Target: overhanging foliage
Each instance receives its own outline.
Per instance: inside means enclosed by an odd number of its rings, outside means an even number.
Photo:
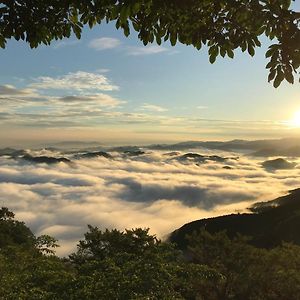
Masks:
[[[234,58],[234,50],[240,49],[254,57],[256,48],[262,46],[259,38],[263,35],[274,41],[265,54],[269,61],[266,67],[269,71],[268,81],[273,81],[273,86],[278,87],[284,79],[293,84],[300,65],[300,13],[295,11],[291,8],[292,0],[169,0],[140,0],[136,1],[128,0],[87,0],[83,1],[75,0],[71,1],[51,0],[6,0],[0,2],[0,47],[4,48],[8,38],[12,38],[25,40],[33,49],[42,43],[49,45],[51,41],[71,36],[72,32],[80,39],[83,26],[88,24],[90,28],[104,21],[108,23],[114,21],[117,28],[122,30],[127,37],[132,29],[137,31],[139,39],[146,45],[153,42],[160,44],[164,41],[169,41],[173,46],[178,42],[187,45],[191,45],[199,49],[205,44],[208,48],[210,62],[214,63],[218,56]]]

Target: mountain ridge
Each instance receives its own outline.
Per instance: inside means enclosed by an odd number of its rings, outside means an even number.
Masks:
[[[286,195],[267,202],[261,202],[255,203],[250,209],[251,213],[235,214],[197,220],[185,224],[170,234],[169,240],[177,245],[182,250],[187,249],[188,245],[188,241],[186,237],[194,232],[204,228],[211,233],[214,233],[225,230],[231,239],[239,234],[247,236],[251,238],[249,243],[255,246],[263,248],[270,248],[278,246],[283,242],[291,242],[300,245],[300,233],[298,229],[300,225],[300,188],[291,191]]]

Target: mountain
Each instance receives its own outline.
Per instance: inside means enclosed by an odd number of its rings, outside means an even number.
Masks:
[[[216,150],[232,151],[237,149],[244,150],[244,149],[253,150],[253,147],[248,146],[248,144],[252,142],[242,140],[234,140],[225,142],[219,141],[190,141],[173,144],[163,144],[151,145],[146,148],[148,148],[154,150],[182,150],[191,149],[202,148]]]
[[[124,154],[128,156],[137,156],[144,155],[145,153],[144,151],[138,150],[126,150],[128,151],[124,151]]]
[[[141,148],[137,146],[119,146],[117,147],[113,147],[108,149],[108,151],[113,152],[130,152],[141,151]]]
[[[70,162],[72,161],[67,158],[63,157],[55,158],[57,157],[39,156],[32,156],[28,154],[25,155],[21,157],[21,158],[29,162],[38,163],[40,163],[53,164],[62,162],[67,163],[72,163]]]
[[[296,163],[290,162],[282,158],[276,158],[278,159],[268,160],[263,162],[262,165],[266,170],[271,171],[287,169],[293,169],[296,165]]]
[[[253,156],[263,157],[274,156],[296,156],[296,157],[300,156],[300,146],[297,146],[289,147],[281,145],[281,147],[275,148],[265,148],[257,151],[251,154]]]
[[[222,163],[232,159],[234,160],[238,160],[238,157],[223,157],[216,155],[203,155],[196,153],[187,153],[180,156],[173,158],[173,159],[178,161],[181,162],[185,162],[192,161],[196,163],[203,163],[207,161],[211,161],[218,162]]]
[[[99,151],[95,152],[88,152],[81,154],[76,155],[76,158],[91,158],[104,157],[108,159],[112,159],[113,157],[109,153],[102,151]]]
[[[299,147],[300,139],[298,138],[283,138],[281,139],[277,139],[255,140],[252,141],[237,139],[229,141],[190,141],[173,144],[161,144],[151,145],[147,146],[148,149],[155,150],[181,151],[182,150],[203,148],[212,150],[231,151],[243,152],[256,156],[266,157],[271,156],[300,156],[300,145]]]
[[[18,150],[11,148],[2,148],[4,149],[0,149],[0,156],[9,156],[13,158],[23,155],[27,154],[25,150]]]
[[[234,214],[212,218],[198,220],[184,225],[170,234],[169,240],[177,245],[181,249],[186,249],[188,245],[186,237],[195,231],[199,231],[201,227],[212,233],[214,233],[225,230],[230,238],[240,234],[251,237],[250,243],[255,246],[265,248],[271,248],[281,244],[283,241],[290,242],[300,245],[300,189],[289,191],[289,194],[271,201],[254,204],[250,209],[253,213]]]

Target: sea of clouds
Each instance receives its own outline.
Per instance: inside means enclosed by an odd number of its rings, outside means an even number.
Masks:
[[[283,170],[267,170],[262,167],[262,159],[249,157],[241,154],[216,151],[202,150],[196,152],[206,155],[216,155],[229,158],[224,161],[208,160],[200,163],[192,159],[178,159],[188,151],[173,153],[166,151],[156,151],[146,150],[144,155],[131,155],[121,152],[110,152],[112,159],[101,157],[91,158],[75,158],[74,154],[45,150],[27,152],[34,156],[44,155],[58,157],[64,156],[71,159],[71,163],[60,162],[56,164],[52,164],[28,162],[21,158],[14,158],[7,156],[0,157],[0,204],[15,212],[16,218],[25,222],[36,235],[48,234],[57,238],[61,246],[56,253],[60,255],[67,255],[76,249],[76,244],[87,230],[87,223],[103,229],[112,228],[125,229],[139,227],[150,228],[150,232],[164,239],[169,233],[186,223],[197,219],[238,212],[245,212],[252,203],[260,201],[268,201],[285,194],[289,190],[300,187],[300,168],[296,165],[293,169]],[[294,159],[295,164],[300,162]]]

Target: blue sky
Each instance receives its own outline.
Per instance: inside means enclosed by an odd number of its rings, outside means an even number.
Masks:
[[[266,61],[264,55],[268,43],[258,50],[254,58],[238,52],[233,60],[228,58],[219,58],[214,65],[209,64],[206,48],[199,51],[191,47],[180,45],[172,47],[167,43],[160,47],[156,45],[144,47],[134,33],[128,38],[114,28],[113,24],[97,26],[93,30],[85,29],[81,40],[68,39],[35,49],[30,49],[28,45],[22,42],[10,41],[6,49],[1,50],[0,97],[2,104],[0,111],[0,124],[4,130],[0,133],[1,143],[11,144],[28,141],[43,142],[58,140],[98,140],[110,143],[125,143],[170,142],[182,140],[279,137],[298,133],[298,128],[291,128],[283,122],[292,118],[294,113],[300,109],[300,87],[298,82],[293,85],[283,83],[278,89],[274,89],[267,81]]]

